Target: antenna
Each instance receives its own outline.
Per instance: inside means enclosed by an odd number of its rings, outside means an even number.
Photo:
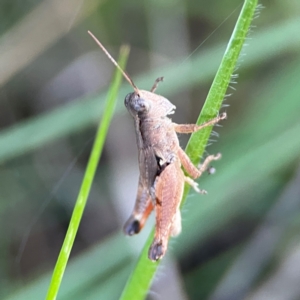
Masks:
[[[89,34],[95,41],[99,46],[112,62],[121,72],[125,78],[133,88],[135,92],[139,95],[139,90],[134,83],[128,74],[124,71],[121,68],[118,64],[105,48],[97,38],[89,31],[88,32]]]

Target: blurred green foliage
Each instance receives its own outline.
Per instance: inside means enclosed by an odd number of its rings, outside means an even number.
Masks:
[[[96,122],[101,116],[104,98],[114,67],[97,48],[86,32],[90,30],[102,40],[115,57],[120,45],[125,41],[133,47],[127,69],[139,88],[150,88],[157,77],[164,75],[166,81],[159,86],[158,93],[168,97],[177,107],[174,122],[191,123],[195,122],[236,21],[241,1],[114,1],[54,1],[1,1],[0,76],[1,99],[0,104],[0,136],[1,184],[0,299],[44,299],[50,280],[50,275],[62,243],[83,175],[96,127]],[[299,19],[300,3],[293,1],[260,1],[265,7],[256,20],[236,73],[238,77],[231,96],[226,98],[228,120],[214,130],[221,136],[206,149],[210,153],[222,152],[222,161],[214,164],[218,172],[214,175],[205,175],[199,181],[200,187],[209,191],[207,196],[190,195],[183,211],[183,231],[179,238],[171,240],[170,250],[154,282],[149,298],[198,299],[257,299],[266,294],[268,299],[299,299],[298,283],[300,275],[296,268],[285,269],[285,265],[299,266],[299,213],[300,93]],[[147,235],[147,229],[137,237],[126,239],[121,232],[121,227],[133,206],[137,181],[137,164],[132,123],[123,106],[123,97],[132,89],[125,83],[120,90],[118,106],[92,190],[58,299],[118,299]],[[212,32],[214,32],[196,52],[189,56]],[[179,137],[184,148],[185,137]]]

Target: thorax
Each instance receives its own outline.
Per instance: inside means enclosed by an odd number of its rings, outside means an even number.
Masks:
[[[149,118],[139,119],[138,124],[138,129],[140,133],[140,137],[145,148],[150,147],[163,147],[172,148],[174,144],[178,145],[178,139],[176,134],[173,128],[171,119],[167,117],[161,118]]]

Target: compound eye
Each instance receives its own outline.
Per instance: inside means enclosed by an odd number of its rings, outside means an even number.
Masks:
[[[149,111],[150,107],[150,105],[149,101],[146,100],[142,98],[137,98],[135,102],[134,103],[134,109],[138,112],[142,112]]]

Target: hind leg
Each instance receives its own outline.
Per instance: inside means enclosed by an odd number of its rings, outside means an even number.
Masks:
[[[125,224],[123,228],[124,233],[127,235],[131,236],[140,232],[141,229],[143,228],[146,221],[148,217],[152,211],[154,207],[151,198],[147,189],[143,187],[140,180],[139,179],[139,183],[136,201],[133,212]]]
[[[183,193],[184,181],[184,175],[178,163],[172,163],[166,167],[157,179],[156,186],[156,204],[155,208],[156,212],[156,224],[154,240],[149,250],[148,256],[150,260],[155,261],[159,260],[164,256],[167,249],[168,241],[170,234],[176,234],[179,228],[177,222],[180,220],[177,214]]]

